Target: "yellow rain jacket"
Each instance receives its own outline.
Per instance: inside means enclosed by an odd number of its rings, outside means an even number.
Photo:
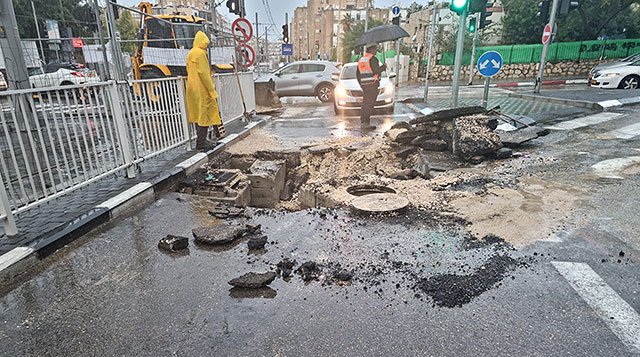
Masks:
[[[187,113],[189,122],[194,123],[200,126],[221,125],[221,119],[217,103],[218,94],[215,88],[211,75],[210,64],[208,63],[207,48],[209,44],[209,39],[203,32],[199,31],[196,35],[193,43],[193,47],[189,52],[187,56],[187,75],[186,98]]]

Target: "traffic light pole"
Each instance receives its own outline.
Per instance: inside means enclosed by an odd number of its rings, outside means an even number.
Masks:
[[[430,69],[432,62],[433,41],[435,36],[437,15],[437,3],[434,1],[433,5],[431,22],[429,32],[429,41],[427,63],[425,77],[424,102],[427,103],[428,93],[428,84]]]
[[[479,30],[480,22],[481,15],[479,13],[479,15],[475,17],[475,29],[473,37],[472,49],[470,63],[469,74],[470,72],[468,85],[472,85],[475,67],[476,41],[477,43],[477,34]]]
[[[552,34],[548,41],[544,44],[541,56],[540,63],[539,71],[535,81],[534,93],[539,93],[541,89],[542,84],[542,80],[544,72],[544,69],[549,47],[552,42],[554,38],[555,32],[555,23],[559,0],[553,0],[551,10],[549,24],[551,28]]]
[[[287,39],[291,39],[290,33],[289,33],[291,30],[288,25],[289,25],[288,17],[288,13],[285,13],[285,25],[287,25]],[[291,55],[287,56],[287,63],[290,63],[291,61]],[[286,43],[289,43],[289,41],[286,41]],[[293,51],[292,52],[293,54]]]
[[[455,57],[454,66],[454,70],[452,82],[452,93],[451,108],[457,108],[458,101],[459,87],[460,72],[463,52],[464,43],[464,39],[466,19],[468,14],[468,10],[465,6],[465,8],[460,16],[460,21],[459,23]]]

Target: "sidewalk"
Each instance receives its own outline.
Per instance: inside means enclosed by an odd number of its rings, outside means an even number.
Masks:
[[[257,116],[248,124],[238,120],[224,126],[228,134],[216,148],[206,153],[193,150],[189,151],[182,146],[141,164],[136,179],[127,179],[120,175],[107,178],[85,188],[79,189],[57,199],[18,215],[15,220],[19,228],[19,235],[12,237],[6,236],[4,229],[0,226],[0,272],[35,252],[40,259],[101,224],[116,216],[125,209],[143,203],[156,192],[164,190],[178,178],[184,175],[210,157],[217,154],[230,144],[247,136],[252,129],[263,124],[268,117]]]
[[[587,108],[600,111],[630,105],[640,104],[640,93],[636,90],[612,89],[603,89],[587,87],[571,88],[570,90],[552,89],[543,89],[540,93],[509,93],[509,97],[527,99],[542,102],[561,104]]]

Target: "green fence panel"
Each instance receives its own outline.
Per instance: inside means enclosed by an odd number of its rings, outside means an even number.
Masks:
[[[552,62],[590,60],[595,60],[603,58],[609,58],[609,59],[626,57],[635,53],[640,53],[640,39],[622,39],[618,40],[597,40],[577,42],[572,42],[554,43],[550,45],[547,57],[547,61]],[[517,45],[503,46],[481,47],[477,48],[477,57],[487,51],[493,50],[499,52],[502,56],[505,64],[520,63],[534,63],[540,61],[543,45],[534,44],[532,45]],[[442,57],[438,64],[443,65],[453,65],[454,61],[454,53],[450,52],[442,53]],[[463,55],[463,64],[468,64],[470,55],[468,52]]]

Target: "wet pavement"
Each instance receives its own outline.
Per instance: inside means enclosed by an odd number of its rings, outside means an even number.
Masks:
[[[514,247],[500,238],[472,236],[470,223],[450,213],[410,208],[398,215],[364,216],[345,209],[308,209],[291,212],[249,208],[245,217],[226,221],[230,224],[258,223],[269,240],[264,250],[249,251],[246,237],[220,248],[195,244],[191,234],[192,228],[225,224],[208,213],[212,205],[206,198],[167,192],[149,206],[93,232],[50,256],[23,281],[0,290],[2,356],[34,355],[249,356],[360,356],[383,355],[406,356],[498,356],[632,356],[640,353],[633,313],[624,321],[609,306],[628,306],[636,315],[640,308],[640,221],[636,218],[640,197],[640,170],[633,166],[622,169],[620,179],[598,177],[592,166],[602,161],[640,155],[638,136],[623,140],[607,134],[639,123],[638,107],[615,111],[623,115],[573,130],[556,130],[519,148],[523,157],[474,166],[515,180],[541,179],[574,194],[577,204],[563,213],[567,220],[532,242]],[[285,110],[264,128],[286,148],[295,149],[324,139],[357,136],[380,136],[395,122],[416,116],[408,106],[398,102],[394,114],[375,115],[371,122],[381,127],[371,132],[360,132],[358,116],[334,116],[331,107],[310,99],[285,99]],[[305,282],[296,272],[288,280],[278,276],[267,288],[252,290],[233,289],[227,282],[249,272],[276,271],[277,264],[286,258],[297,261],[296,268],[310,260],[321,266],[318,279]],[[584,297],[553,264],[561,261],[587,264],[602,280],[614,292],[602,306]],[[158,241],[168,234],[190,237],[188,250],[171,254],[158,249]],[[532,219],[541,214],[539,196],[526,207]],[[345,282],[336,277],[345,270],[354,276]],[[547,120],[549,126],[569,119],[558,117]],[[550,188],[539,186],[536,192],[552,192]],[[503,225],[517,224],[504,220]]]

